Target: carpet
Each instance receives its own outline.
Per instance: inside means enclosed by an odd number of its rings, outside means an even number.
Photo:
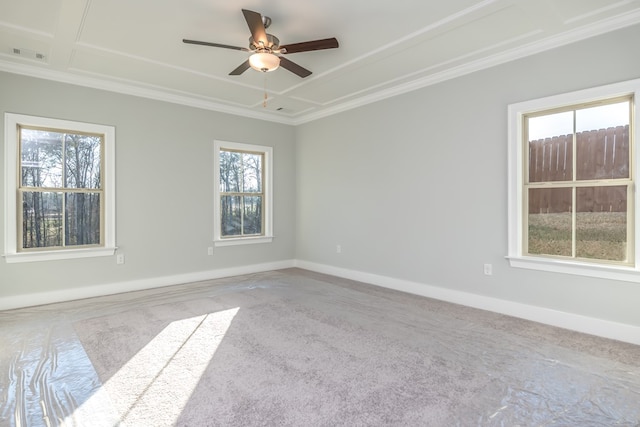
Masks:
[[[603,358],[621,344],[530,322],[331,277],[292,270],[238,278],[235,288],[226,281],[222,293],[214,281],[200,294],[170,302],[153,301],[118,313],[77,321],[73,326],[124,426],[260,426],[497,425],[634,425],[640,421],[640,370],[636,351],[613,360]]]

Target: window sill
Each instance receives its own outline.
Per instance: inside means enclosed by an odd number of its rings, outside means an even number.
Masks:
[[[216,247],[230,246],[252,244],[271,243],[273,239],[273,236],[261,236],[259,237],[254,237],[234,238],[222,239],[213,241]]]
[[[114,255],[117,248],[113,247],[107,248],[74,249],[50,251],[27,252],[13,253],[8,253],[3,255],[7,263],[35,262],[42,261],[85,258],[91,257],[110,256]]]
[[[599,265],[583,263],[575,261],[556,260],[547,258],[528,257],[520,256],[507,256],[511,267],[576,275],[599,278],[631,282],[640,282],[640,270],[634,267],[617,265]]]

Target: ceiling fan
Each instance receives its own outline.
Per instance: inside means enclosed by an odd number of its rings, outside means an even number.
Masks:
[[[336,38],[329,38],[285,45],[281,45],[278,38],[265,32],[271,23],[270,18],[253,11],[241,9],[251,33],[248,48],[195,40],[183,39],[183,43],[216,47],[242,51],[251,53],[250,57],[238,67],[229,73],[229,75],[239,75],[250,68],[263,72],[270,72],[281,66],[291,72],[303,78],[309,76],[312,72],[280,55],[318,50],[338,48],[338,42]]]

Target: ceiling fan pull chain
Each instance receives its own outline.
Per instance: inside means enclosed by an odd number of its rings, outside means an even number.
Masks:
[[[267,104],[268,95],[267,94],[267,77],[266,73],[262,73],[264,74],[264,93],[263,108],[266,108]]]

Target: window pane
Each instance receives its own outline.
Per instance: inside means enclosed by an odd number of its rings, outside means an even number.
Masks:
[[[219,158],[220,162],[220,192],[240,192],[240,185],[242,173],[242,169],[241,154],[237,152],[224,151],[221,149]]]
[[[100,178],[101,150],[102,138],[98,136],[70,134],[65,134],[65,184],[66,188],[100,188],[101,185]]]
[[[256,154],[244,153],[243,156],[244,177],[243,182],[243,192],[262,192],[262,155]]]
[[[65,197],[66,214],[65,219],[65,245],[69,246],[90,245],[96,245],[100,244],[100,197],[98,193],[67,193]]]
[[[572,256],[572,188],[557,188],[555,189],[529,189],[528,237],[528,246],[527,250],[529,254],[544,254],[551,255]]]
[[[241,206],[241,197],[237,196],[221,196],[221,236],[236,236],[241,235],[242,226],[241,225],[241,217],[242,213]]]
[[[62,187],[62,134],[54,132],[21,128],[20,133],[21,145],[20,143],[21,154],[21,185],[25,186],[54,188],[58,188]]]
[[[629,178],[629,120],[630,116],[629,101],[625,102],[599,106],[576,111],[576,130],[577,180]]]
[[[62,246],[62,194],[50,192],[24,192],[22,195],[23,217],[22,225],[23,241],[22,248],[32,248],[43,247]]]
[[[627,234],[627,186],[609,186],[607,187],[592,187],[578,188],[576,195],[577,210],[576,229],[576,257],[621,261],[626,260]]]
[[[558,181],[572,180],[573,148],[573,112],[569,111],[537,117],[528,118],[529,176],[529,182]]]
[[[244,199],[244,219],[243,230],[244,234],[262,234],[262,196],[246,196]]]

